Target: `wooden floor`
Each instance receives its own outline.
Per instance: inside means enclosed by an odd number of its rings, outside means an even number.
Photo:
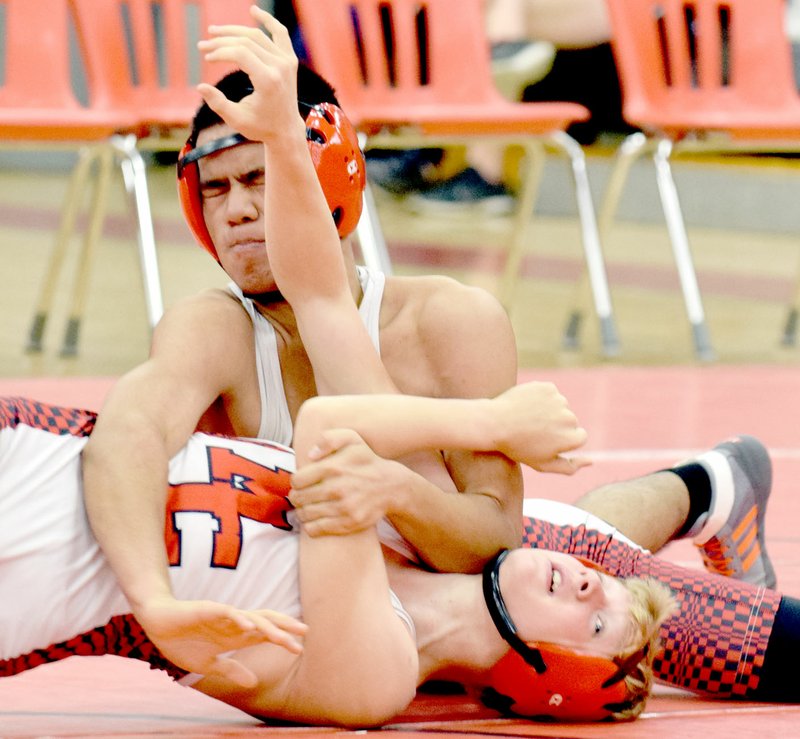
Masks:
[[[74,258],[58,289],[43,354],[26,354],[26,337],[57,225],[68,169],[0,168],[0,256],[4,288],[0,297],[0,377],[118,375],[146,357],[149,336],[135,246],[135,233],[120,178],[115,178],[110,196],[111,209],[89,288],[79,355],[68,360],[59,356]],[[601,357],[596,323],[588,312],[580,350],[562,351],[560,334],[579,293],[574,289],[583,264],[578,226],[569,207],[536,218],[530,228],[530,248],[511,312],[518,339],[521,368],[591,366],[599,363],[622,365],[668,365],[696,363],[665,227],[660,219],[619,220],[603,240],[622,347],[621,355],[610,361]],[[779,222],[778,228],[704,225],[702,215],[725,201],[740,224],[751,209],[754,223],[761,223],[773,200],[768,189],[800,195],[800,177],[793,159],[781,165],[690,163],[675,169],[689,183],[686,213],[701,213],[688,225],[710,330],[720,364],[793,364],[800,360],[800,349],[781,347],[780,338],[788,301],[800,268],[800,217],[794,234]],[[411,215],[402,202],[383,195],[378,204],[397,274],[442,273],[495,290],[501,265],[507,223],[503,218],[485,219],[473,213],[424,218]],[[210,285],[225,284],[225,276],[203,251],[194,246],[180,215],[172,167],[152,167],[149,176],[165,304]],[[590,173],[608,165],[608,152],[589,153]],[[628,201],[655,197],[634,187]],[[712,186],[703,191],[702,176],[718,177]],[[600,201],[603,183],[594,178],[595,200]],[[701,180],[699,196],[692,197],[691,183]],[[726,192],[719,192],[719,181],[732,183]],[[549,184],[546,177],[543,187],[546,202]]]

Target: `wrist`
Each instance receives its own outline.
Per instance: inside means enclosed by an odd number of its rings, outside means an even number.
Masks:
[[[140,585],[130,588],[126,592],[126,597],[131,607],[133,614],[140,620],[147,617],[150,612],[166,604],[176,600],[168,583],[163,583],[159,582],[146,585]]]
[[[482,451],[504,451],[507,446],[507,438],[508,424],[505,420],[502,411],[501,401],[497,399],[482,399],[477,403],[476,424],[476,434],[482,441]]]
[[[394,483],[391,487],[386,501],[385,512],[386,517],[392,520],[414,517],[414,503],[416,499],[413,490],[421,476],[417,475],[403,462],[392,460],[388,463],[394,466],[396,473],[401,477],[400,484]]]

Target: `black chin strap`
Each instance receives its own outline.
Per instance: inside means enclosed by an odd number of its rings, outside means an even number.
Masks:
[[[529,664],[540,674],[544,673],[547,668],[539,650],[529,646],[519,637],[502,596],[499,585],[499,572],[500,566],[511,550],[501,550],[495,557],[486,564],[483,570],[483,593],[488,610],[497,629],[502,638]]]

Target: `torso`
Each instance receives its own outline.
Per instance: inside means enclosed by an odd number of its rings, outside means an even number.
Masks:
[[[0,677],[75,654],[117,654],[148,660],[178,675],[164,660],[158,661],[143,632],[128,614],[130,609],[92,533],[84,511],[80,476],[80,454],[94,425],[95,414],[18,399],[0,399],[0,532],[0,558],[3,562],[0,598]],[[267,608],[301,618],[300,591],[297,573],[299,537],[287,495],[295,462],[293,451],[275,443],[217,437],[197,433],[170,462],[165,535],[173,590],[177,598],[215,600],[250,609]],[[394,601],[398,615],[411,625],[399,601]],[[33,572],[37,588],[28,587]]]
[[[379,337],[373,337],[385,366],[400,391],[407,394],[435,396],[453,396],[458,394],[458,356],[442,356],[446,351],[423,327],[430,324],[431,305],[446,298],[455,303],[467,288],[441,277],[387,277],[381,298],[376,308]],[[263,425],[265,412],[274,413],[275,407],[264,409],[256,358],[256,341],[251,319],[242,307],[242,319],[249,324],[252,354],[239,382],[212,405],[204,415],[197,429],[202,431],[257,437]],[[274,330],[284,396],[277,401],[285,405],[292,423],[302,403],[316,394],[312,368],[287,306],[283,304],[277,308],[258,306],[259,314]],[[290,444],[290,436],[278,436],[278,441]],[[229,300],[239,303],[239,299],[230,293]],[[446,333],[449,328],[445,326],[437,333]],[[363,318],[371,321],[371,313]]]

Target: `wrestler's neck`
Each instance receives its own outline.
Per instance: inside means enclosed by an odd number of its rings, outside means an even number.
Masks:
[[[480,576],[474,575],[432,573],[415,568],[390,567],[390,586],[395,591],[414,622],[420,658],[420,680],[435,678],[454,680],[467,680],[468,676],[478,674],[492,667],[507,650],[507,646],[497,632],[485,604]]]
[[[253,301],[258,311],[268,319],[273,324],[284,328],[287,332],[294,333],[296,329],[296,319],[292,308],[278,288],[273,290],[261,293],[245,293],[245,296]],[[356,305],[360,305],[363,298],[363,289],[358,275],[351,245],[346,241],[346,246],[342,246],[349,287]]]

